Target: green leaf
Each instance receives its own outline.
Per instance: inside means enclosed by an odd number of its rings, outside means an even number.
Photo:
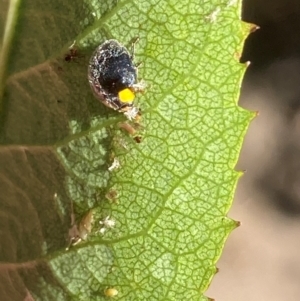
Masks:
[[[245,68],[238,63],[237,58],[246,34],[246,28],[239,19],[240,7],[235,1],[222,0],[198,1],[100,1],[96,0],[74,1],[15,1],[7,6],[6,17],[1,13],[1,37],[0,91],[1,101],[0,123],[1,143],[0,170],[1,177],[0,228],[3,234],[0,251],[1,266],[0,295],[2,300],[23,300],[32,296],[35,300],[107,300],[107,288],[115,288],[118,293],[114,300],[207,300],[204,294],[216,270],[215,266],[227,237],[237,223],[226,217],[231,204],[236,183],[240,174],[233,170],[238,157],[244,134],[253,115],[237,106],[238,90]],[[90,57],[97,46],[111,37],[128,46],[137,35],[140,39],[136,45],[135,62],[142,62],[138,76],[148,84],[145,93],[138,95],[137,104],[143,113],[140,125],[130,124],[143,139],[138,144],[132,135],[120,129],[126,121],[123,115],[105,107],[93,96],[87,80],[87,68]],[[68,248],[68,232],[72,225],[72,206],[75,211],[79,234],[83,236],[88,232],[80,220],[91,208],[92,230],[86,240]],[[68,62],[64,59],[74,41],[79,56]],[[111,168],[115,159],[120,163],[120,168]]]

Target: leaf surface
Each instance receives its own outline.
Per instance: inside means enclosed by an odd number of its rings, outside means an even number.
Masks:
[[[114,288],[119,292],[114,300],[207,300],[204,294],[216,270],[215,266],[227,237],[237,223],[225,217],[231,204],[239,173],[233,170],[238,157],[244,134],[253,115],[237,106],[239,87],[245,68],[236,62],[247,30],[239,20],[240,6],[232,1],[174,1],[66,1],[58,0],[47,3],[41,0],[28,1],[12,1],[7,9],[7,17],[0,24],[4,24],[0,71],[1,114],[0,118],[1,144],[0,155],[1,227],[3,234],[0,252],[2,275],[0,291],[3,300],[77,300],[107,300],[105,293],[106,288]],[[142,139],[140,144],[128,133],[120,129],[126,120],[123,115],[105,107],[93,96],[87,80],[87,68],[90,57],[97,46],[107,39],[113,38],[129,47],[131,40],[138,36],[141,40],[136,44],[135,62],[143,62],[139,68],[139,78],[147,83],[147,90],[135,100],[143,113],[139,126],[133,125]],[[93,218],[92,231],[86,240],[66,250],[71,217],[74,209],[77,224],[91,208]],[[69,62],[64,59],[74,41],[79,55]],[[119,162],[119,168],[110,168],[115,160]],[[115,225],[105,226],[106,221],[113,221]]]

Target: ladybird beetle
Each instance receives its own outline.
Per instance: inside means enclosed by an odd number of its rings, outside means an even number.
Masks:
[[[135,93],[144,90],[144,84],[137,81],[137,67],[133,61],[133,52],[131,55],[128,50],[116,40],[111,39],[106,41],[97,48],[90,59],[88,71],[88,77],[89,83],[96,97],[105,105],[117,111],[125,114],[128,119],[137,119],[140,115],[140,110],[133,105]]]

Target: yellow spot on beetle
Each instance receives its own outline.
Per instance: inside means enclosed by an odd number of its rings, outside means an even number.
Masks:
[[[129,89],[130,88],[126,88],[124,89],[119,92],[118,93],[119,98],[121,102],[125,103],[129,103],[133,102],[133,101],[135,97],[135,96],[134,92]]]

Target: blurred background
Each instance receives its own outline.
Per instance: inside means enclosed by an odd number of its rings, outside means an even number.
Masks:
[[[243,82],[239,105],[247,109],[260,112],[257,118],[253,120],[248,131],[236,169],[246,171],[239,182],[232,209],[229,213],[230,218],[241,221],[242,225],[231,234],[225,246],[224,252],[217,265],[219,270],[206,294],[218,301],[300,301],[300,295],[300,0],[243,0],[243,20],[259,25],[260,29],[250,35],[247,39],[241,61],[251,61]]]

